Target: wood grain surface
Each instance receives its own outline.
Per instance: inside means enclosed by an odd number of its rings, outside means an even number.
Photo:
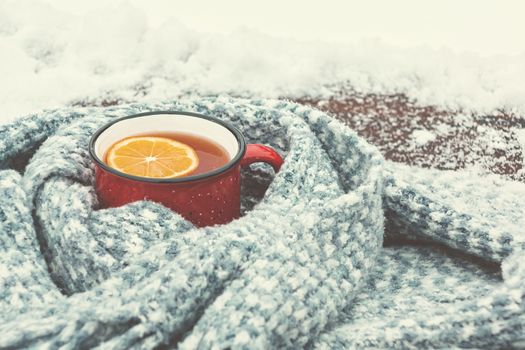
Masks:
[[[524,162],[522,150],[515,131],[525,128],[525,117],[506,113],[496,113],[489,115],[477,115],[461,112],[453,112],[433,106],[420,106],[401,95],[386,95],[343,93],[338,96],[327,99],[303,98],[294,100],[300,103],[312,106],[328,113],[341,120],[355,130],[360,135],[379,148],[386,159],[418,166],[453,170],[476,166],[487,172],[502,175],[506,178],[525,182]],[[414,137],[415,130],[425,130],[436,137],[423,145],[417,143]]]

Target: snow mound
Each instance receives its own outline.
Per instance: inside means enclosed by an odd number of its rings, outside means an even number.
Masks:
[[[488,112],[498,109],[513,112],[525,112],[525,53],[517,56],[485,56],[455,52],[445,49],[437,50],[426,47],[402,48],[390,46],[378,41],[363,41],[345,44],[331,42],[284,39],[263,34],[255,30],[243,29],[234,30],[228,34],[204,33],[192,30],[173,18],[159,23],[153,21],[140,9],[126,2],[117,5],[105,3],[82,15],[66,11],[40,1],[21,0],[0,2],[0,73],[2,77],[0,88],[0,102],[3,107],[0,121],[4,122],[18,115],[45,108],[82,103],[87,100],[112,102],[174,98],[187,94],[205,94],[228,93],[239,96],[284,97],[316,96],[325,98],[346,87],[361,93],[402,93],[422,104],[433,104],[452,109]]]

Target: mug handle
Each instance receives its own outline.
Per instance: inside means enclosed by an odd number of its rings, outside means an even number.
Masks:
[[[269,163],[267,164],[271,165],[276,173],[278,172],[284,162],[281,156],[271,147],[259,144],[248,144],[245,154],[241,160],[240,164],[243,168],[253,163],[262,162]]]

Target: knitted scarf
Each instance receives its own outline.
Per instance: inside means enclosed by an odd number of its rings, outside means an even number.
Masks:
[[[378,151],[345,126],[318,110],[283,101],[207,97],[174,102],[129,105],[107,108],[74,108],[49,111],[24,117],[0,128],[0,348],[126,349],[131,348],[230,349],[305,348],[427,348],[460,347],[525,348],[525,185],[490,176],[480,177],[468,172],[449,172],[409,167],[384,161]],[[113,118],[153,110],[193,111],[223,119],[240,128],[248,142],[269,144],[286,157],[279,174],[258,163],[243,171],[242,217],[224,226],[197,228],[160,204],[142,201],[111,209],[100,209],[93,189],[94,171],[88,152],[88,140],[95,130]]]

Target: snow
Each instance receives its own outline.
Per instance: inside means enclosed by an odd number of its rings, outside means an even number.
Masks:
[[[525,33],[525,25],[522,19],[525,6],[521,0],[499,2],[472,0],[442,0],[438,1],[402,0],[393,1],[325,0],[321,4],[312,1],[290,0],[285,1],[269,0],[262,2],[248,2],[241,0],[206,1],[196,0],[175,5],[173,0],[156,0],[154,4],[140,0],[129,0],[128,3],[137,8],[147,17],[149,23],[162,23],[171,18],[175,18],[193,30],[226,34],[242,26],[248,27],[273,36],[299,39],[341,42],[357,41],[364,38],[378,38],[390,45],[402,47],[424,45],[435,48],[448,47],[457,51],[468,51],[486,54],[518,54],[523,52],[524,47],[517,33]],[[48,0],[46,2],[77,15],[84,15],[101,7],[101,1]]]
[[[491,4],[464,0],[460,6],[451,0],[421,4],[416,1],[355,3],[331,0],[317,4],[293,1],[283,5],[275,0],[253,5],[238,1],[176,3],[169,1],[148,2],[133,0],[123,2],[47,0],[0,1],[0,103],[2,107],[0,122],[5,122],[17,116],[43,109],[92,102],[147,101],[178,97],[187,94],[208,94],[227,93],[239,96],[281,97],[331,96],[343,87],[363,93],[403,93],[422,104],[434,104],[447,108],[486,113],[497,109],[520,113],[525,111],[525,40],[525,22],[521,18],[525,4],[518,1],[495,2]]]
[[[418,146],[422,146],[436,139],[436,135],[428,130],[418,129],[420,130],[414,130],[411,135],[412,141],[414,143]]]

